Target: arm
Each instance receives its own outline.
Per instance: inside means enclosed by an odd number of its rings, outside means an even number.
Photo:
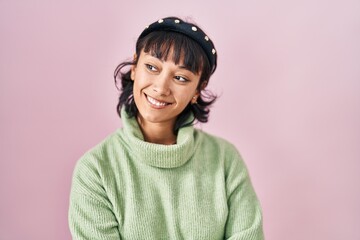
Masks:
[[[263,240],[264,238],[262,224],[262,214],[260,205],[253,187],[246,167],[239,154],[236,151],[236,156],[228,168],[226,182],[227,197],[228,201],[229,213],[226,225],[225,234],[225,239],[232,240]]]
[[[117,240],[121,239],[118,229],[118,223],[112,211],[112,204],[108,199],[104,188],[101,183],[101,178],[95,166],[95,161],[90,161],[84,157],[78,162],[74,171],[70,196],[69,216],[69,225],[72,236],[74,240],[89,240],[93,239],[100,240]]]

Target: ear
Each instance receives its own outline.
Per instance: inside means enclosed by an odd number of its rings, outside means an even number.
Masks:
[[[135,71],[136,67],[137,66],[133,65],[132,64],[130,77],[133,82],[135,79]]]
[[[197,100],[200,94],[197,90],[194,96],[193,96],[191,100],[191,104],[196,104],[197,102]]]
[[[206,87],[208,83],[209,82],[205,81],[201,84],[200,89],[201,90],[196,90],[195,94],[194,95],[191,100],[192,105],[193,104],[196,104],[197,102],[197,100],[200,95],[200,91],[204,90]]]
[[[131,68],[131,73],[130,77],[133,82],[135,80],[135,76],[136,64],[135,65],[137,58],[137,56],[135,52],[133,59],[133,63],[134,63]]]

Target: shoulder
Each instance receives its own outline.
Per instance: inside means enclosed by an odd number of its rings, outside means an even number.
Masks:
[[[200,140],[200,145],[205,148],[209,149],[213,149],[213,151],[221,152],[224,153],[228,155],[236,155],[240,156],[239,152],[235,145],[227,140],[221,137],[211,134],[199,129],[195,129],[195,133],[201,141]]]
[[[119,138],[118,129],[117,131],[109,135],[99,143],[83,154],[77,161],[74,168],[72,181],[73,187],[76,187],[76,192],[81,192],[86,191],[87,188],[91,186],[93,188],[100,188],[104,181],[103,178],[111,174],[113,162],[117,161],[116,160],[116,153],[117,149],[122,148]]]
[[[229,195],[239,186],[249,185],[246,187],[252,191],[251,181],[249,173],[247,166],[240,153],[234,144],[225,139],[205,132],[197,129],[197,134],[201,135],[202,140],[201,145],[205,151],[203,154],[212,156],[212,161],[220,161],[223,168],[227,191]]]
[[[110,156],[111,158],[111,151],[115,148],[121,146],[119,143],[119,138],[118,134],[119,130],[117,130],[109,135],[100,142],[91,148],[83,154],[83,155],[78,161],[76,165],[76,168],[83,166],[87,166],[94,165],[100,162],[107,161]]]
[[[223,138],[203,131],[196,128],[195,133],[200,141],[199,146],[202,151],[208,155],[212,156],[218,160],[222,161],[224,166],[227,172],[231,168],[236,168],[239,170],[246,170],[246,167],[241,155],[237,148],[234,144]]]

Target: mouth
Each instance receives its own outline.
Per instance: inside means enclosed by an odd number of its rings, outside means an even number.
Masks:
[[[167,106],[172,104],[173,103],[163,102],[165,101],[160,101],[151,97],[146,94],[145,95],[145,96],[147,100],[150,104],[153,107],[158,109],[165,108]]]

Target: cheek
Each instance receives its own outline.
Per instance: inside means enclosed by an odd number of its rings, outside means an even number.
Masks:
[[[137,71],[136,71],[134,75],[135,75],[134,82],[135,83],[139,86],[145,86],[149,85],[152,81],[152,76],[147,73],[143,71],[139,71],[141,70]]]
[[[135,80],[133,86],[133,95],[136,101],[140,98],[141,94],[141,91],[143,88],[140,82],[141,81]]]
[[[144,88],[148,85],[146,82],[146,78],[144,78],[141,72],[136,72],[138,73],[134,74],[135,75],[133,88],[135,94],[135,91],[139,91]]]
[[[191,89],[192,90],[182,92],[177,95],[178,102],[180,102],[184,105],[186,105],[190,102],[192,98],[195,94],[195,90]]]
[[[192,95],[191,94],[187,94],[186,97],[185,95],[183,101],[187,103],[186,104],[190,102],[192,98]]]

